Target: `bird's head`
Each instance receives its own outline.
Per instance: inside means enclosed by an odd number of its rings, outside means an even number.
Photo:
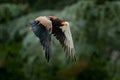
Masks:
[[[61,23],[62,26],[67,26],[68,24],[68,22],[64,20],[62,20]]]
[[[62,20],[58,18],[55,16],[49,16],[50,20],[52,21],[52,25],[55,26],[60,26],[58,27],[62,26],[66,26],[67,24],[65,20]]]
[[[58,18],[55,16],[48,16],[48,17],[53,19],[54,20]]]
[[[40,32],[41,28],[39,22],[37,21],[34,21],[30,22],[31,27],[29,29],[33,31],[35,35],[39,37],[40,36]]]
[[[30,25],[29,30],[33,30],[33,28],[36,28],[39,22],[37,21],[31,21],[30,23],[31,27]]]

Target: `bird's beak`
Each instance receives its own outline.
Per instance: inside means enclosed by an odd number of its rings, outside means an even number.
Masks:
[[[29,27],[29,30],[32,31],[32,27]]]
[[[66,21],[62,21],[61,23],[64,27],[65,26],[67,25]]]

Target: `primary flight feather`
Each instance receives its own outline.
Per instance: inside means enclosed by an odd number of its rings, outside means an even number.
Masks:
[[[36,36],[40,39],[40,42],[43,46],[44,51],[45,49],[45,56],[48,62],[49,62],[51,51],[51,35],[54,35],[55,36],[58,41],[59,39],[59,41],[64,49],[65,52],[71,56],[72,60],[76,60],[75,53],[75,51],[72,37],[69,24],[67,21],[63,20],[61,20],[55,16],[40,16],[38,17],[33,21],[30,23],[32,27],[31,28]]]

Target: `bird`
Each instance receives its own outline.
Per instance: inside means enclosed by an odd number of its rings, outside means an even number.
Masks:
[[[59,41],[63,48],[66,54],[70,56],[68,57],[71,57],[72,61],[76,61],[75,50],[73,42],[72,35],[70,30],[70,26],[68,21],[57,18],[59,17],[53,16],[38,16],[38,17],[31,21],[30,23],[31,27],[30,25],[30,30],[32,30],[35,35],[39,38],[40,42],[43,47],[43,50],[45,50],[45,57],[47,61],[48,62],[49,62],[51,53],[51,37],[52,35]]]

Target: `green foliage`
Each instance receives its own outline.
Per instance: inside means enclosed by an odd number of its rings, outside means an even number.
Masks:
[[[9,2],[7,3],[21,4],[28,4],[30,9],[35,11],[39,10],[50,9],[52,10],[53,9],[59,10],[57,9],[62,9],[66,6],[70,5],[77,2],[79,0],[35,0],[37,1],[31,0],[2,0],[4,1],[0,1],[0,3],[5,3]]]
[[[111,66],[107,63],[109,63],[109,61],[107,61],[107,56],[106,58],[105,55],[104,51],[109,48],[113,50],[120,50],[119,46],[120,44],[120,33],[119,35],[120,29],[120,23],[119,25],[120,17],[120,12],[118,11],[120,8],[119,3],[120,5],[120,2],[107,2],[103,5],[97,5],[91,2],[86,2],[83,6],[81,2],[79,5],[80,6],[77,10],[76,17],[76,26],[78,26],[78,30],[81,32],[75,35],[79,35],[81,36],[76,38],[79,38],[76,40],[79,40],[81,39],[81,43],[80,41],[78,41],[79,43],[78,47],[80,47],[80,44],[82,44],[82,47],[84,50],[81,52],[84,53],[85,56],[86,54],[85,50],[89,51],[87,52],[87,56],[88,54],[92,54],[94,51],[98,53],[97,55],[101,57],[96,57],[98,58],[90,62],[91,64],[87,70],[79,75],[79,80],[82,76],[84,79],[82,80],[89,80],[87,79],[93,80],[112,80],[112,78],[110,79],[109,72],[112,70],[107,70],[107,66]],[[86,45],[85,49],[83,47],[83,46],[87,44],[87,47]],[[84,25],[81,21],[85,22],[85,24]],[[111,53],[112,52],[107,53],[110,55]],[[100,56],[100,55],[104,55],[104,56]],[[78,49],[80,50],[79,52],[82,50]],[[81,74],[81,77],[80,76]]]
[[[23,4],[18,5],[12,4],[1,4],[0,7],[0,23],[3,22],[8,22],[12,20],[25,14],[28,13],[27,6],[28,5],[21,5]]]
[[[118,10],[120,7],[118,4],[120,4],[120,3],[116,2],[118,3],[112,2],[114,3],[109,3],[109,2],[101,6],[94,4],[90,2],[86,2],[86,4],[82,5],[82,2],[80,5],[80,9],[79,7],[76,13],[76,26],[77,26],[80,28],[78,29],[80,32],[80,36],[78,40],[83,39],[80,41],[84,41],[85,44],[90,45],[90,47],[96,48],[94,49],[100,51],[101,51],[106,48],[109,47],[111,48],[120,50],[120,48],[118,47],[120,44],[119,39],[120,41],[119,34],[120,26],[119,22],[120,18],[119,16],[120,12]],[[85,23],[83,26],[81,21],[84,21]],[[79,33],[77,34],[78,36],[79,34]],[[82,43],[83,45],[83,42]]]
[[[105,80],[110,80],[110,77],[108,73],[107,66],[107,65],[109,61],[108,62],[106,57],[106,59],[101,58],[101,56],[99,56],[95,53],[93,53],[89,62],[88,67],[88,68],[84,70],[80,73],[78,74],[77,79],[77,80],[81,79],[86,80],[90,79],[88,80],[102,80],[100,79]]]
[[[0,52],[1,50],[0,55],[0,63],[3,63],[1,64],[0,65],[0,80],[27,80],[27,79],[24,74],[23,68],[23,64],[24,65],[22,60],[20,56],[20,54],[18,54],[21,48],[21,43],[19,42],[16,43],[4,44],[5,45],[1,44],[0,47]]]
[[[111,58],[112,56],[112,50],[120,52],[120,46],[119,48],[120,42],[120,22],[119,24],[120,18],[120,2],[110,2],[108,1],[103,4],[99,4],[93,1],[79,1],[79,2],[71,6],[65,8],[64,10],[60,11],[50,11],[48,10],[40,12],[32,13],[26,16],[22,16],[21,18],[18,18],[17,16],[21,14],[20,9],[22,8],[17,8],[18,10],[15,8],[11,7],[10,12],[8,8],[8,10],[11,15],[7,15],[8,13],[2,16],[1,22],[5,23],[0,24],[0,40],[2,45],[0,45],[1,56],[6,57],[3,61],[6,70],[4,74],[2,74],[2,79],[5,79],[7,72],[8,80],[8,78],[14,80],[18,79],[27,80],[60,80],[74,80],[76,79],[81,80],[79,79],[86,80],[112,80],[114,79],[119,80],[119,69],[120,68],[116,68],[118,71],[111,78],[109,74],[113,72],[110,70],[111,66],[115,66],[114,65]],[[41,15],[55,15],[61,18],[65,18],[66,19],[70,22],[71,28],[71,32],[72,32],[75,45],[77,58],[77,62],[73,63],[73,64],[69,61],[66,58],[63,50],[59,44],[59,43],[54,37],[52,40],[53,42],[51,59],[50,63],[45,62],[44,52],[41,45],[40,44],[38,39],[32,32],[28,31],[29,22],[35,18]],[[87,63],[87,65],[80,67],[76,67],[70,69],[72,70],[68,70],[67,73],[74,73],[70,76],[66,78],[66,75],[62,76],[58,75],[59,71],[63,70],[61,69],[66,69],[77,64],[80,65],[85,64],[83,63]],[[40,9],[38,5],[41,4],[41,8],[44,9],[49,9],[42,5],[44,5],[45,1],[34,1],[32,0],[28,5],[32,7],[33,8]],[[50,9],[57,8],[57,7],[53,7],[60,3],[61,6],[57,6],[60,7],[64,5],[67,4],[68,1],[67,1],[63,3],[63,1],[58,2],[60,1],[53,0],[55,5],[53,5],[53,3],[47,3],[47,5],[52,5],[48,8]],[[19,2],[21,3],[26,2],[28,1],[19,0],[15,0],[16,1],[15,3]],[[10,18],[6,24],[5,22],[7,22],[6,16]],[[13,10],[15,10],[17,14],[14,14]],[[82,63],[81,61],[82,59],[86,60]],[[107,49],[110,49],[110,51],[106,52]],[[79,73],[75,73],[74,69],[78,72]],[[17,18],[19,19],[12,19],[13,16],[13,18]],[[118,67],[120,65],[116,63]],[[3,14],[5,13],[3,9]],[[65,71],[62,72],[65,73]],[[31,5],[34,4],[36,5]],[[95,52],[96,54],[93,53]],[[1,70],[1,65],[0,68]]]

